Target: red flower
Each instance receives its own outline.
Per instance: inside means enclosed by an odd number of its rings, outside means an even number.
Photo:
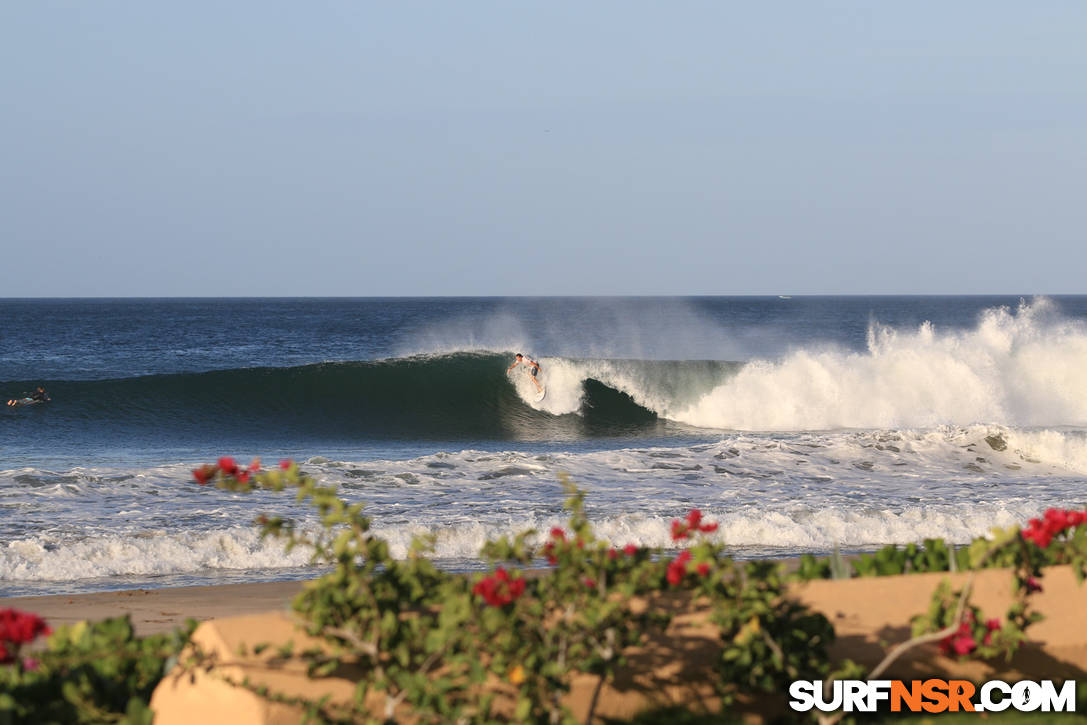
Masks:
[[[609,560],[614,560],[618,558],[618,551],[613,547],[608,549],[607,555]]]
[[[543,553],[546,557],[550,565],[555,565],[557,562],[557,558],[554,554],[555,545],[553,541],[548,541],[543,548]]]
[[[588,589],[595,589],[597,585],[596,580],[590,577],[588,577],[583,580],[583,582]]]
[[[48,626],[45,621],[36,615],[13,609],[0,609],[0,641],[22,644],[28,643],[41,634],[48,635],[52,631]]]
[[[692,532],[698,532],[709,533],[717,530],[719,524],[715,523],[702,523],[703,519],[703,515],[699,509],[692,509],[687,516],[685,521],[673,520],[671,527],[671,533],[673,541],[677,541],[688,538]]]
[[[558,527],[553,527],[550,532],[551,537],[560,541],[565,541],[565,533],[563,529]]]
[[[682,581],[686,568],[677,566],[673,563],[668,566],[666,577],[669,583],[673,586],[678,586]]]
[[[1041,592],[1042,590],[1042,586],[1035,577],[1029,577],[1025,583],[1026,588],[1028,593]]]
[[[986,625],[987,631],[983,639],[983,643],[986,645],[990,645],[993,634],[1003,628],[999,619],[994,618],[987,620]]]
[[[668,565],[666,575],[668,582],[673,586],[678,586],[682,581],[686,573],[687,563],[691,558],[691,554],[689,550],[684,550]]]
[[[232,476],[237,472],[238,466],[232,457],[224,456],[219,459],[218,463],[218,467],[222,470],[225,475]]]
[[[213,466],[205,465],[193,470],[192,474],[196,482],[200,485],[206,485],[208,482],[214,475],[217,469]]]
[[[1050,508],[1045,512],[1042,519],[1030,519],[1026,527],[1021,531],[1021,535],[1024,540],[1033,542],[1041,548],[1047,548],[1055,537],[1064,531],[1087,523],[1087,512],[1055,509]]]
[[[261,462],[259,457],[255,457],[251,462],[249,466],[249,472],[254,474],[259,472],[261,469]]]
[[[279,468],[285,471],[290,469],[294,464],[291,459],[284,459],[279,462]]]
[[[52,631],[44,620],[36,615],[13,609],[0,609],[0,663],[12,662],[19,645],[31,642],[40,635],[49,635]],[[7,645],[16,645],[13,648]]]
[[[976,649],[977,645],[971,633],[967,633],[958,636],[952,640],[951,647],[959,656],[971,653]]]
[[[525,580],[521,578],[512,579],[507,571],[499,566],[493,574],[478,581],[473,588],[473,594],[481,596],[488,605],[498,607],[506,605],[514,601],[523,594],[525,587]]]
[[[624,553],[628,556],[633,556],[637,553],[639,549],[636,545],[632,543],[628,543],[623,549]]]
[[[238,473],[236,477],[238,482],[243,484],[248,482],[250,478],[250,472],[247,470],[243,470]]]
[[[971,625],[969,621],[962,621],[955,632],[942,640],[939,645],[940,649],[943,654],[948,654],[953,651],[956,654],[962,656],[972,652],[976,649],[977,644],[973,637],[971,629]]]
[[[710,564],[703,562],[696,565],[696,571],[700,576],[705,577],[710,573]]]

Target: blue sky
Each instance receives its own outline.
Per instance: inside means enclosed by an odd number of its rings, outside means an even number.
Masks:
[[[538,2],[311,2],[62,3],[37,1],[6,6],[0,26],[0,231],[6,272],[2,296],[1021,293],[1083,293],[1087,260],[1087,3],[1079,2]]]

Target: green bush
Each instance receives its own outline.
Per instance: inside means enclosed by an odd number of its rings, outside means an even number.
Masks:
[[[15,663],[0,666],[0,724],[126,723],[132,725],[147,725],[153,721],[148,705],[152,692],[188,641],[196,622],[190,621],[185,628],[170,633],[143,637],[135,636],[130,620],[126,616],[92,623],[84,622],[62,627],[49,638],[45,649],[17,656]]]

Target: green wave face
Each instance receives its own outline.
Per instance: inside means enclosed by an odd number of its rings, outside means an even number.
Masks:
[[[54,401],[20,422],[9,416],[11,424],[48,426],[55,432],[77,433],[82,428],[125,439],[161,438],[175,444],[221,434],[231,439],[242,437],[349,442],[369,439],[468,440],[556,440],[666,433],[669,424],[626,394],[591,378],[582,383],[583,396],[578,412],[556,416],[529,406],[517,393],[506,374],[510,355],[458,353],[361,362],[338,362],[282,368],[251,368],[94,381],[45,381]],[[44,381],[16,381],[0,384],[1,390],[21,391]]]

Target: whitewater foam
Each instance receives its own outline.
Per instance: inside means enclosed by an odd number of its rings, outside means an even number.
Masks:
[[[1041,297],[1014,310],[1004,307],[985,310],[975,328],[939,330],[927,321],[912,331],[871,323],[867,333],[867,349],[861,353],[830,346],[808,345],[777,359],[756,359],[741,363],[676,361],[666,363],[643,360],[541,358],[548,395],[542,403],[532,403],[534,389],[529,381],[513,381],[525,404],[556,415],[577,413],[583,410],[585,383],[592,379],[629,396],[637,404],[663,418],[701,428],[754,431],[929,428],[947,424],[992,423],[1022,427],[1087,426],[1087,325],[1061,318],[1051,302]]]
[[[777,361],[755,360],[692,405],[671,415],[678,421],[702,427],[742,430],[792,431],[801,430],[917,428],[990,422],[1013,426],[1083,426],[1087,421],[1087,330],[1081,322],[1060,319],[1048,301],[1038,300],[1012,311],[1005,307],[986,311],[974,330],[938,330],[928,322],[912,332],[871,324],[866,353],[856,353],[833,348],[797,350]]]
[[[388,540],[393,556],[405,557],[415,534],[435,535],[435,554],[447,567],[471,568],[485,539],[531,529],[545,531],[564,522],[559,473],[568,473],[588,492],[587,511],[598,535],[615,545],[670,546],[670,521],[696,506],[721,525],[716,538],[742,556],[828,551],[836,546],[854,550],[937,537],[961,544],[995,526],[1019,523],[1054,505],[1084,505],[1082,482],[1087,469],[1087,438],[1078,430],[1021,430],[998,426],[941,427],[921,430],[810,432],[791,434],[733,434],[714,442],[666,447],[622,448],[580,453],[460,450],[405,460],[352,461],[312,458],[303,467],[324,482],[338,484],[345,499],[365,502],[376,534]],[[23,468],[0,471],[0,497],[14,524],[0,548],[0,587],[10,589],[18,582],[95,582],[112,578],[232,575],[267,578],[272,571],[308,571],[309,552],[299,548],[287,554],[275,540],[260,541],[254,529],[241,524],[263,512],[295,519],[303,531],[317,526],[313,513],[287,496],[261,492],[244,496],[188,483],[189,466],[177,464],[141,470],[85,468],[57,472]]]

